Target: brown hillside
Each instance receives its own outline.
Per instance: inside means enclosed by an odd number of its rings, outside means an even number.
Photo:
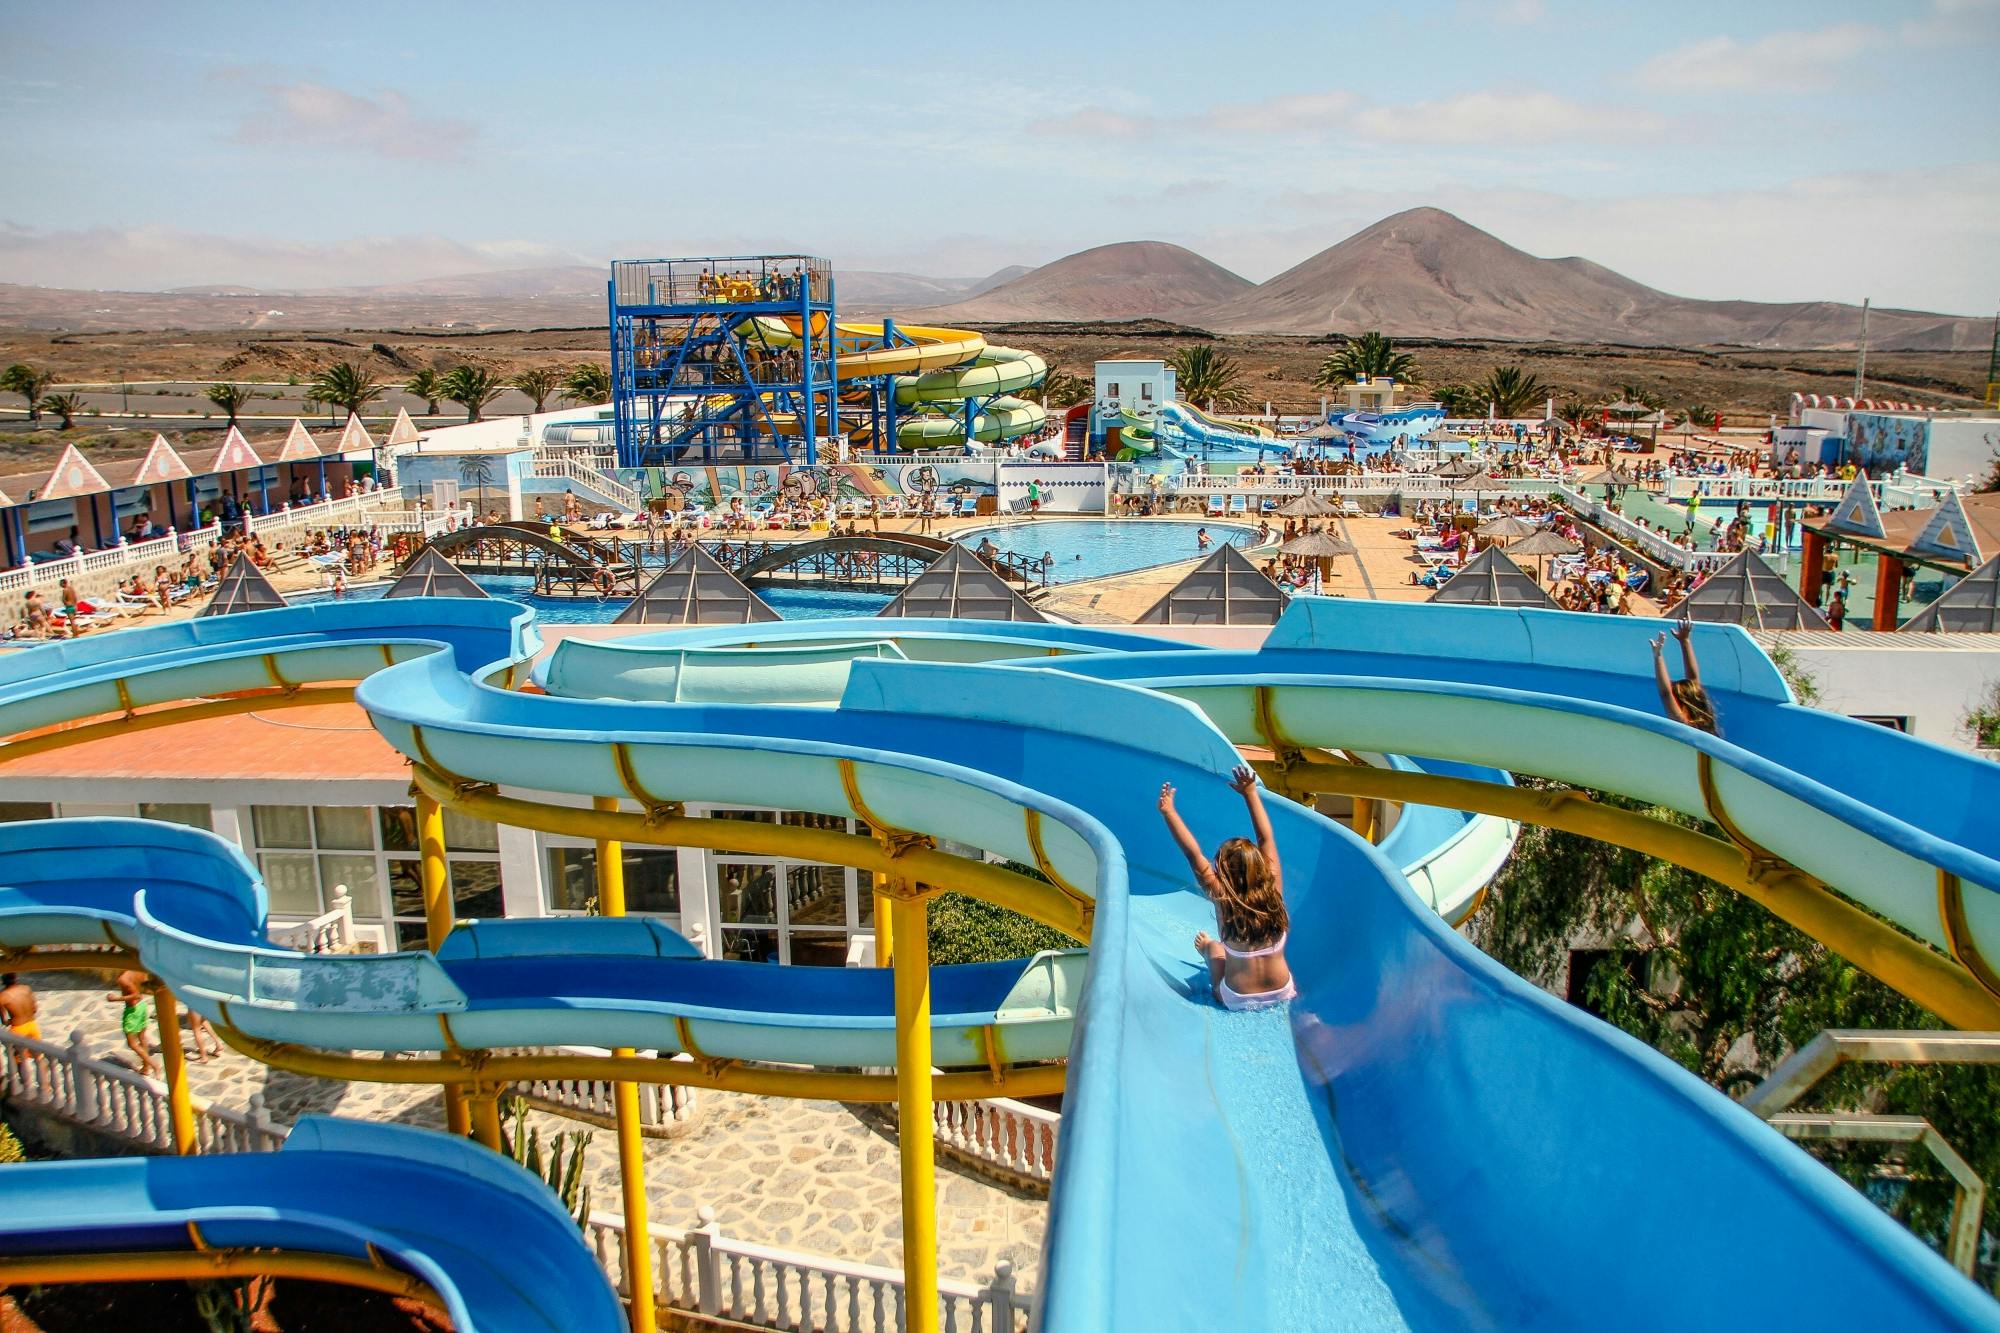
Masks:
[[[952,304],[905,312],[913,322],[1044,320],[1070,321],[1121,320],[1157,316],[1176,309],[1222,301],[1251,289],[1252,283],[1189,250],[1169,243],[1145,241],[1113,244],[1082,251],[1044,265],[973,298]]]
[[[1315,334],[1379,329],[1391,335],[1671,345],[1854,346],[1861,326],[1859,307],[1823,302],[1785,304],[1688,299],[1657,291],[1582,258],[1545,259],[1532,256],[1439,209],[1418,208],[1391,216],[1243,294],[1175,312],[1176,317],[1219,331]],[[1877,347],[1947,350],[1983,346],[1989,331],[1985,322],[1911,311],[1874,310],[1869,339]]]

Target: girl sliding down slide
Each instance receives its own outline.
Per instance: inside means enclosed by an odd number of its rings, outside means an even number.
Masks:
[[[1211,863],[1174,807],[1175,787],[1163,783],[1157,805],[1170,831],[1215,909],[1220,939],[1198,932],[1194,943],[1207,962],[1213,995],[1224,1008],[1234,1011],[1266,1008],[1294,998],[1297,992],[1283,954],[1289,921],[1283,898],[1281,864],[1254,772],[1246,765],[1237,766],[1230,784],[1243,796],[1257,841],[1235,836],[1220,845]]]

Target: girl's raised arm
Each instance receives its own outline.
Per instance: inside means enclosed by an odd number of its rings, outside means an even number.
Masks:
[[[1247,765],[1239,765],[1232,774],[1231,784],[1244,798],[1251,820],[1258,847],[1270,874],[1273,889],[1282,896],[1282,875],[1280,859],[1273,831],[1261,798],[1260,784],[1253,770]]]
[[[1170,833],[1198,879],[1205,884],[1214,877],[1213,867],[1193,835],[1179,815],[1174,805],[1175,789],[1171,783],[1163,783],[1158,797],[1158,808],[1168,826]]]

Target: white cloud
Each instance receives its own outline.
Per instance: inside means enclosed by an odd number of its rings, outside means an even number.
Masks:
[[[1880,28],[1848,22],[1823,29],[1774,32],[1744,43],[1729,35],[1705,38],[1663,53],[1640,65],[1635,76],[1639,82],[1658,87],[1751,87],[1780,77],[1788,85],[1821,80],[1831,72],[1831,67],[1843,64],[1891,40]]]
[[[436,235],[364,236],[331,243],[310,243],[192,232],[155,227],[46,230],[0,221],[0,281],[56,287],[149,290],[228,283],[278,289],[397,283],[427,278],[577,263],[600,264],[601,256],[586,256],[534,241],[511,239],[463,242]]]
[[[1370,137],[1392,141],[1443,144],[1545,143],[1558,141],[1623,140],[1655,134],[1665,127],[1664,119],[1648,112],[1584,104],[1546,91],[1470,92],[1428,102],[1368,108],[1353,117],[1353,128]]]
[[[1032,121],[1028,128],[1035,134],[1090,139],[1165,135],[1247,139],[1276,135],[1313,139],[1358,135],[1371,140],[1469,145],[1624,140],[1657,134],[1667,123],[1658,115],[1628,108],[1587,104],[1544,91],[1468,92],[1428,102],[1373,104],[1344,89],[1218,104],[1200,112],[1180,117],[1140,116],[1093,106],[1062,116]]]
[[[308,80],[274,81],[258,78],[249,71],[232,68],[216,72],[217,82],[246,88],[252,99],[231,136],[238,143],[286,148],[309,147],[341,153],[436,165],[464,164],[477,138],[476,127],[460,118],[421,115],[403,94],[392,89],[371,97]]]

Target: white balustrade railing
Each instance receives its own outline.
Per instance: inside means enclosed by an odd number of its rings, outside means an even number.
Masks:
[[[532,465],[535,476],[562,478],[594,490],[628,512],[639,512],[643,507],[643,500],[639,493],[596,467],[572,457],[542,456],[535,459]]]
[[[901,1271],[730,1239],[720,1234],[713,1209],[703,1207],[695,1227],[680,1229],[655,1224],[649,1228],[659,1304],[755,1328],[822,1333],[902,1333],[907,1315]],[[1031,1297],[1015,1288],[1011,1265],[1002,1260],[989,1283],[939,1279],[940,1327],[948,1333],[1016,1333],[1026,1327]],[[623,1218],[593,1212],[586,1228],[599,1260],[623,1293],[630,1294],[625,1276]]]
[[[116,546],[0,572],[0,594],[15,593],[24,594],[31,588],[42,589],[46,600],[54,602],[54,592],[65,578],[71,581],[82,600],[111,602],[117,587],[135,573],[144,575],[150,583],[155,566],[165,565],[178,569],[182,556],[191,551],[203,550],[221,539],[220,523],[183,532],[169,531],[165,536],[136,542],[122,541]]]
[[[1695,550],[1671,540],[1578,491],[1565,486],[1557,490],[1569,507],[1580,516],[1616,539],[1658,563],[1671,569],[1693,570],[1720,565],[1732,557],[1728,553]]]
[[[650,1227],[660,1301],[668,1308],[729,1319],[752,1327],[832,1333],[899,1333],[906,1325],[901,1272],[732,1239],[721,1235],[712,1209],[702,1208],[695,1228]],[[172,1152],[171,1119],[166,1084],[91,1053],[88,1035],[77,1030],[67,1045],[26,1037],[0,1028],[0,1094],[17,1106],[34,1108],[154,1153]],[[1015,1289],[1011,1266],[1003,1261],[986,1284],[940,1278],[941,1327],[951,1333],[1018,1333],[1026,1327],[1031,1297]],[[272,1120],[259,1093],[242,1112],[195,1103],[199,1153],[266,1151],[281,1147],[289,1128]],[[592,1213],[585,1233],[607,1274],[627,1295],[622,1217]]]
[[[979,1167],[991,1169],[1018,1182],[1028,1182],[1046,1187],[1052,1179],[1060,1114],[1006,1099],[973,1101],[945,1101],[934,1103],[935,1138],[940,1146]]]
[[[1776,501],[1804,503],[1832,503],[1842,498],[1852,486],[1851,481],[1820,477],[1798,478],[1754,476],[1743,472],[1720,475],[1669,474],[1662,497],[1671,502],[1683,502],[1692,495],[1711,502]],[[1872,479],[1868,482],[1879,504],[1886,508],[1935,506],[1948,493],[1962,488],[1958,483],[1904,472],[1888,478]]]
[[[379,489],[312,504],[293,506],[288,504],[266,515],[246,515],[245,521],[248,531],[265,534],[294,531],[349,527],[375,527],[387,530],[413,530],[421,527],[434,511],[406,508],[399,490]]]
[[[611,1080],[569,1079],[535,1079],[514,1084],[515,1090],[532,1104],[574,1118],[608,1126],[615,1123],[616,1109]],[[697,1112],[697,1090],[686,1086],[640,1083],[638,1089],[641,1132],[654,1137],[668,1136],[691,1124]],[[610,1053],[600,1048],[562,1047],[564,1053],[604,1056]],[[692,1058],[683,1054],[668,1058],[687,1061]]]
[[[66,1045],[0,1031],[0,1090],[12,1104],[39,1109],[81,1126],[156,1152],[172,1152],[172,1126],[165,1083],[93,1054],[88,1036],[78,1029]],[[287,1131],[269,1118],[260,1095],[253,1095],[247,1113],[196,1104],[197,1147],[202,1153],[270,1150],[282,1143]]]
[[[272,944],[306,953],[333,954],[353,952],[355,941],[352,899],[345,885],[336,885],[330,910],[303,922],[287,925],[274,925],[267,932]]]

